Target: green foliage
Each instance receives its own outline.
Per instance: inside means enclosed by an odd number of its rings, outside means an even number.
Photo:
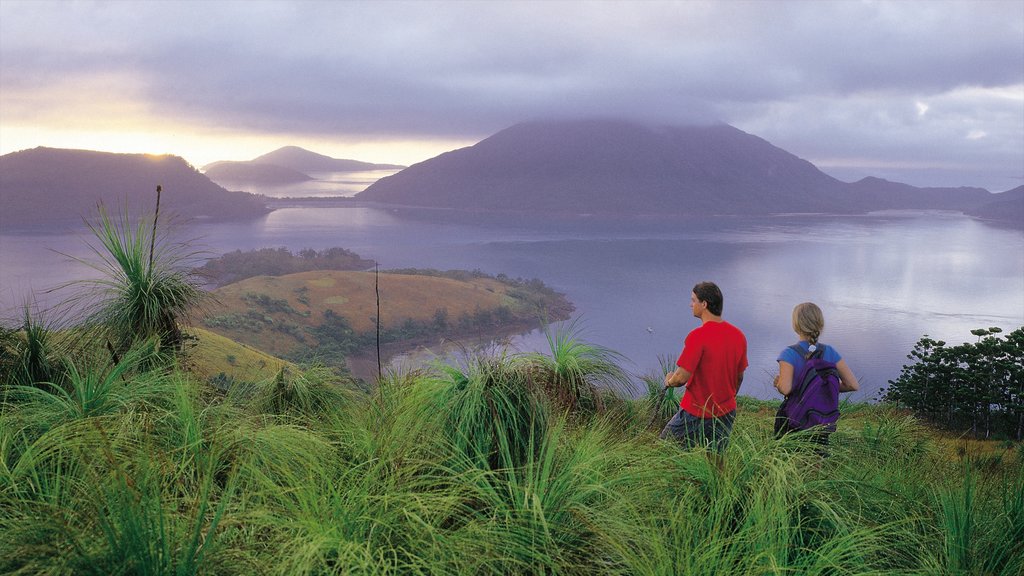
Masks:
[[[504,274],[491,275],[477,269],[471,271],[459,270],[445,270],[408,268],[387,270],[389,273],[409,275],[416,275],[446,278],[461,281],[467,281],[477,279],[493,279],[509,287],[506,293],[514,304],[506,310],[498,313],[518,321],[527,320],[532,321],[539,318],[555,321],[569,318],[574,309],[573,305],[560,293],[545,284],[539,279],[512,278]],[[489,324],[490,318],[475,318],[462,316],[459,321],[481,325]],[[508,319],[499,319],[500,322]]]
[[[254,311],[249,311],[245,314],[237,313],[233,313],[211,317],[204,319],[203,323],[209,327],[214,328],[219,328],[257,333],[262,331],[266,327],[273,326],[273,319],[261,313]]]
[[[442,364],[437,365],[438,375],[430,380],[431,398],[422,404],[429,414],[441,415],[443,435],[452,442],[460,454],[477,463],[492,469],[519,465],[529,457],[536,437],[542,436],[547,423],[547,409],[524,371],[503,355],[495,357],[475,353],[466,358],[462,365]]]
[[[938,489],[933,496],[938,520],[944,537],[942,553],[937,559],[946,574],[1024,574],[1024,484],[1020,483],[989,487],[998,493],[998,498],[982,499],[978,493],[979,485],[977,473],[969,459],[963,465],[961,485]]]
[[[0,326],[0,387],[8,385],[36,386],[41,387],[58,386],[62,384],[66,375],[64,361],[71,351],[57,339],[57,330],[49,325],[38,312],[34,316],[32,309],[26,305],[23,311],[23,324],[15,330]]]
[[[1024,440],[1024,328],[1019,328],[1001,338],[999,328],[971,330],[979,341],[955,346],[923,336],[908,357],[915,363],[904,366],[899,377],[889,382],[890,388],[884,393],[884,399],[907,407],[931,421],[950,428],[973,431],[976,436],[988,437],[993,434]]]
[[[604,397],[605,413],[552,413],[554,399],[533,375],[538,369],[531,359],[498,351],[415,371],[388,373],[369,394],[319,369],[233,386],[227,394],[214,393],[174,369],[149,370],[143,347],[125,355],[120,368],[75,357],[70,380],[79,389],[50,392],[29,386],[2,399],[0,414],[0,574],[468,574],[651,575],[674,574],[1019,574],[1024,566],[1024,466],[1014,445],[1004,446],[1001,457],[949,456],[932,433],[911,416],[886,406],[870,406],[841,421],[827,460],[794,435],[775,441],[769,417],[741,407],[730,445],[720,462],[702,450],[685,451],[643,429],[650,416],[650,398]]]
[[[340,377],[330,370],[322,366],[313,366],[293,375],[283,367],[272,381],[240,384],[231,388],[231,397],[239,399],[256,412],[280,415],[293,415],[307,417],[318,417],[348,402],[354,387],[351,382]]]
[[[650,416],[647,428],[655,425],[662,426],[678,411],[680,398],[677,394],[678,388],[665,388],[664,384],[665,376],[675,370],[671,358],[659,356],[660,371],[644,375],[640,378],[645,387],[645,401],[647,412]]]
[[[363,259],[359,255],[340,247],[334,247],[319,251],[309,248],[305,248],[295,255],[285,248],[265,248],[247,251],[237,250],[209,260],[195,272],[216,286],[222,286],[255,276],[278,276],[314,270],[366,270],[372,268],[375,263],[371,260]]]
[[[321,325],[306,328],[306,330],[317,342],[316,347],[301,347],[288,357],[292,360],[298,362],[311,364],[318,363],[342,368],[346,366],[346,359],[349,355],[354,354],[370,345],[373,341],[373,336],[370,332],[362,333],[357,333],[351,326],[347,319],[328,308],[324,313]]]
[[[142,218],[133,227],[126,213],[114,220],[101,204],[98,224],[88,223],[89,228],[99,242],[99,246],[89,245],[99,260],[93,262],[77,259],[101,273],[101,278],[72,283],[92,289],[71,298],[69,305],[84,305],[92,308],[89,321],[105,338],[111,339],[117,355],[128,349],[136,342],[156,338],[163,348],[176,352],[184,342],[179,323],[201,303],[204,294],[197,279],[190,272],[187,263],[197,255],[184,244],[173,244],[157,229],[153,220]]]
[[[438,340],[453,334],[456,329],[469,333],[487,331],[503,324],[522,320],[513,317],[509,307],[502,306],[494,311],[478,309],[471,313],[462,313],[454,326],[449,320],[447,310],[439,308],[429,320],[406,319],[398,325],[381,328],[379,336],[381,345],[425,339]],[[347,356],[365,352],[373,348],[377,342],[376,330],[356,332],[347,319],[327,308],[320,325],[306,328],[306,332],[317,340],[316,346],[301,347],[288,357],[297,362],[317,362],[335,366],[344,366]],[[243,317],[236,314],[206,320],[207,325],[259,331],[268,326],[275,330],[287,333],[304,342],[304,336],[296,326],[283,323],[273,323],[271,318],[251,313]]]
[[[594,413],[605,409],[600,390],[607,387],[617,394],[632,395],[634,386],[629,376],[619,365],[625,358],[612,350],[583,341],[579,336],[581,329],[575,320],[557,328],[545,327],[545,333],[551,355],[537,354],[526,355],[533,368],[533,375],[553,401],[561,408],[570,412]]]
[[[251,292],[246,292],[241,299],[249,304],[261,308],[266,314],[281,313],[299,315],[299,313],[291,307],[287,300],[273,298],[267,294]]]

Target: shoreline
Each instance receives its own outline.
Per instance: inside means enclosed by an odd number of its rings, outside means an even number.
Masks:
[[[498,344],[543,328],[541,325],[534,326],[527,323],[515,323],[494,331],[475,331],[438,337],[420,338],[382,344],[380,352],[381,372],[386,373],[391,364],[395,359],[405,356],[433,352],[433,348],[462,348],[468,350],[474,350],[492,344]],[[377,356],[375,346],[368,350],[346,357],[346,366],[353,377],[360,379],[372,385],[376,382],[378,374]],[[556,318],[552,322],[561,322],[569,318]]]

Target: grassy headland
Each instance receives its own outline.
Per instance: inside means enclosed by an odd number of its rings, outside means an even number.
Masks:
[[[573,307],[565,298],[537,281],[522,281],[476,273],[408,270],[382,273],[329,270],[318,270],[280,276],[256,276],[223,286],[212,292],[214,302],[207,306],[201,321],[207,329],[281,358],[343,367],[349,358],[369,355],[376,345],[376,321],[379,295],[381,342],[385,354],[403,352],[417,346],[478,336],[498,337],[536,328],[545,320],[554,321],[567,318]]]

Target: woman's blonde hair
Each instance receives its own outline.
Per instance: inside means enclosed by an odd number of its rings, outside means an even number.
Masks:
[[[797,305],[793,310],[792,320],[794,331],[801,336],[806,337],[810,344],[817,344],[820,335],[824,329],[825,324],[823,314],[820,308],[815,304],[811,302],[805,302]]]

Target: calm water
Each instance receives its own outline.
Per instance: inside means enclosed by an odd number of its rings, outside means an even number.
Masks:
[[[742,392],[765,399],[776,395],[770,384],[777,352],[795,340],[790,328],[790,311],[796,303],[812,299],[824,309],[827,325],[822,340],[837,347],[863,382],[859,399],[870,399],[890,379],[896,377],[914,343],[924,334],[954,343],[972,340],[970,329],[995,326],[1008,330],[1024,325],[1024,232],[991,227],[955,214],[894,214],[838,218],[805,217],[727,218],[669,222],[539,221],[477,225],[438,221],[435,214],[410,215],[379,207],[354,205],[284,208],[250,224],[194,225],[178,232],[216,254],[238,249],[284,246],[292,250],[341,246],[378,261],[383,268],[414,267],[473,269],[527,278],[535,277],[567,294],[577,307],[584,339],[613,349],[629,358],[627,366],[635,375],[655,372],[661,356],[675,357],[687,332],[698,325],[689,313],[689,292],[696,281],[713,280],[724,289],[726,319],[743,329],[748,336],[750,366]],[[43,306],[58,297],[41,291],[66,279],[88,275],[90,271],[52,251],[87,256],[83,230],[44,235],[0,235],[0,307],[12,319],[32,289]],[[544,350],[545,337],[536,331],[516,338],[512,344],[523,350]]]
[[[303,197],[351,197],[363,190],[380,178],[391,175],[400,170],[394,169],[361,171],[351,172],[308,172],[312,180],[290,184],[274,185],[256,185],[245,182],[235,182],[228,180],[218,180],[217,183],[230,190],[243,190],[276,198]]]

